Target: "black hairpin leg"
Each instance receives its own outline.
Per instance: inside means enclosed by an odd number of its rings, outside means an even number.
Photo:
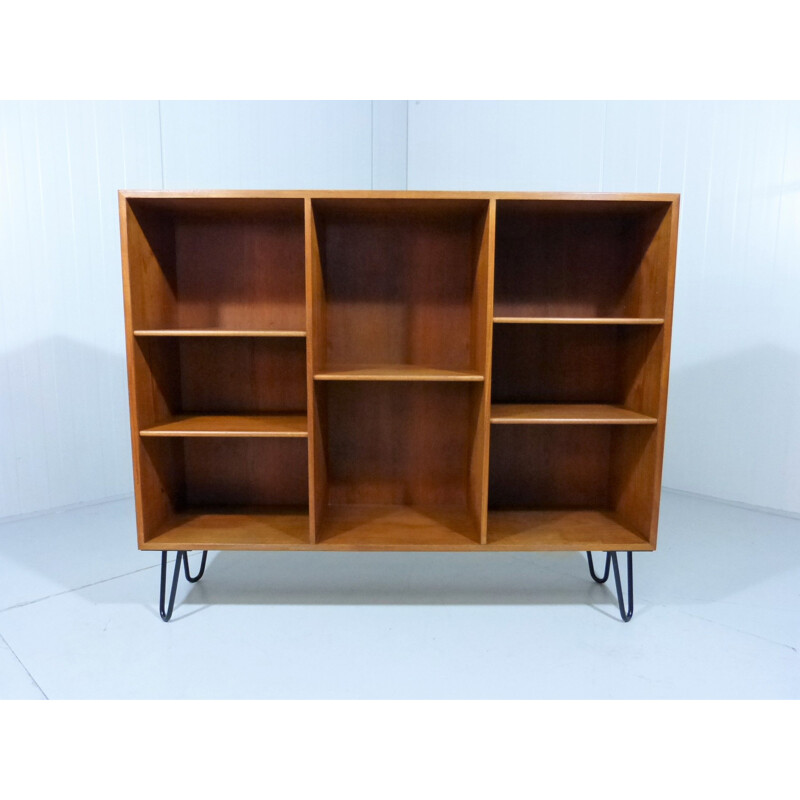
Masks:
[[[627,611],[625,605],[618,561],[618,553],[614,551],[607,552],[603,577],[598,577],[595,572],[591,552],[587,551],[590,575],[598,583],[604,583],[608,580],[610,568],[613,564],[615,584],[620,615],[623,622],[627,622],[631,619],[634,607],[633,590],[632,552],[627,550]]]
[[[167,563],[168,551],[162,551],[161,558],[160,607],[160,615],[163,621],[168,622],[171,618],[173,612],[179,575],[183,564],[185,578],[191,583],[196,583],[204,575],[208,551],[203,551],[200,569],[195,577],[190,576],[187,551],[178,551],[173,571],[172,580],[168,605],[165,607],[167,575]]]
[[[191,577],[189,571],[188,554],[184,551],[183,556],[184,554],[184,572],[186,580],[191,583],[196,583],[202,578],[205,570],[208,551],[203,551],[200,568],[198,573],[195,577]]]

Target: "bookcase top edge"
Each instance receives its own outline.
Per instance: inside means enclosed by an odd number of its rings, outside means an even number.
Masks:
[[[675,203],[681,198],[679,193],[570,192],[490,192],[468,191],[384,191],[362,190],[217,190],[173,191],[154,190],[150,191],[119,190],[119,196],[126,200],[169,199],[312,199],[365,199],[472,200],[528,200],[659,203]]]

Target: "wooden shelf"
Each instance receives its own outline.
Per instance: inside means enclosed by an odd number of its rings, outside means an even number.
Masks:
[[[655,418],[638,413],[617,405],[595,404],[492,404],[490,420],[492,424],[574,424],[653,425],[657,422]]]
[[[343,366],[329,367],[319,372],[314,375],[315,380],[326,381],[465,381],[480,382],[484,380],[484,376],[478,372],[437,369],[423,366],[403,365],[376,365],[374,366]]]
[[[268,414],[266,415],[177,415],[162,423],[140,431],[141,436],[162,437],[307,437],[309,433],[306,414]]]
[[[625,524],[619,515],[603,509],[548,510],[490,510],[488,518],[488,539],[486,548],[492,550],[595,550],[651,550],[655,547]]]
[[[134,330],[134,336],[139,337],[253,337],[306,338],[306,332],[301,330],[236,330],[214,329],[155,329],[153,330]]]
[[[399,506],[341,506],[326,508],[318,541],[314,546],[308,539],[309,517],[306,509],[299,507],[212,509],[189,510],[172,516],[143,547],[152,550],[210,549],[215,550],[309,550],[374,551],[450,551],[493,550],[529,551],[566,550],[653,550],[652,546],[627,526],[612,512],[604,510],[521,510],[489,512],[487,545],[480,545],[471,530],[468,514],[464,509]]]
[[[470,549],[480,547],[477,533],[473,532],[468,512],[465,508],[440,508],[392,505],[330,506],[325,509],[317,547],[321,549],[356,550],[389,550],[393,551],[414,550],[447,550]]]
[[[497,324],[569,324],[592,325],[663,325],[664,318],[639,318],[617,317],[494,317],[493,321]]]
[[[160,527],[156,535],[142,544],[142,550],[268,550],[307,549],[309,545],[309,515],[306,507],[242,508],[192,509],[174,515]]]

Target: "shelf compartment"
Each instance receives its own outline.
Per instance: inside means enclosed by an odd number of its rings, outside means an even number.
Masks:
[[[137,331],[305,331],[304,201],[300,198],[249,198],[230,203],[165,202],[163,198],[127,198],[126,237],[130,286],[132,328]]]
[[[495,326],[492,371],[492,404],[597,404],[619,406],[657,419],[660,399],[661,354],[663,349],[663,328],[659,326],[603,325],[524,325],[520,326]]]
[[[488,517],[488,538],[486,549],[493,550],[544,551],[551,550],[604,551],[653,550],[653,546],[637,532],[633,530],[614,511],[601,509],[568,509],[509,510],[490,510]]]
[[[575,204],[558,205],[549,201],[497,199],[497,211],[494,309],[497,318],[628,318],[663,319],[666,310],[668,264],[670,257],[671,204],[667,201],[634,204],[610,201],[594,206]]]
[[[621,406],[602,404],[492,404],[490,420],[492,424],[588,424],[611,425],[653,425],[657,422],[655,418],[635,412]]]
[[[164,422],[141,431],[139,435],[149,437],[308,437],[307,417],[303,414],[270,414],[268,415],[177,415]]]
[[[572,523],[584,523],[583,538],[574,540],[586,544],[593,524],[600,538],[589,549],[602,549],[610,541],[597,515],[572,517],[567,513],[591,510],[614,523],[608,530],[621,543],[619,527],[648,545],[655,530],[653,510],[657,505],[656,457],[657,433],[655,425],[599,425],[595,424],[551,425],[501,425],[491,425],[489,480],[489,541],[499,544],[502,537],[529,536],[565,543],[566,532]],[[551,518],[537,514],[544,511],[563,514]],[[528,523],[543,526],[537,533]]]
[[[184,526],[190,529],[199,527],[194,518],[207,516],[203,509],[214,509],[207,514],[237,516],[241,509],[258,508],[261,516],[277,515],[275,525],[286,507],[302,508],[307,519],[308,513],[308,448],[306,438],[156,437],[141,437],[137,446],[142,484],[152,501],[145,517],[143,539],[145,543],[165,534],[175,536],[174,528]],[[211,519],[202,523],[221,531],[227,522]]]
[[[465,507],[433,507],[398,505],[350,505],[346,506],[329,506],[325,510],[317,545],[319,549],[360,550],[433,550],[449,550],[479,547],[479,541],[470,517]]]
[[[230,509],[195,508],[171,515],[154,536],[143,544],[144,550],[288,550],[309,548],[309,518],[308,509],[301,506],[268,507],[241,507]]]
[[[422,509],[423,516],[429,509],[445,509],[462,521],[452,527],[461,531],[460,536],[469,536],[473,531],[478,542],[477,521],[480,506],[474,496],[474,462],[481,420],[479,410],[483,395],[483,383],[451,381],[438,382],[325,381],[317,383],[315,395],[320,413],[321,462],[325,465],[325,489],[321,500],[317,540],[329,533],[330,512],[343,521],[352,507],[354,524],[359,532],[363,530],[361,510],[365,508]],[[423,544],[427,542],[428,528],[436,529],[442,521],[425,523],[413,515]],[[408,536],[416,528],[409,521]],[[343,541],[352,539],[342,530]]]
[[[306,415],[307,391],[305,339],[296,338],[144,338],[135,341],[136,377],[135,389],[139,411],[140,431],[176,422],[176,418],[219,415],[223,417],[277,415]]]
[[[375,199],[365,203],[356,199],[312,199],[312,290],[319,313],[314,314],[318,346],[314,358],[315,373],[322,375],[335,371],[359,371],[367,365],[396,368],[400,377],[409,368],[421,374],[428,369],[459,373],[482,373],[486,360],[486,327],[489,251],[489,200]]]
[[[476,422],[474,404],[481,385],[443,382],[406,383],[329,381],[318,386],[327,472],[327,505],[408,505],[426,507],[466,507],[467,474]]]
[[[544,324],[551,325],[555,324],[578,325],[663,325],[665,319],[661,318],[607,317],[494,317],[493,322],[497,324]]]
[[[324,381],[454,381],[481,382],[485,379],[482,374],[472,371],[462,371],[438,369],[411,365],[390,365],[370,366],[327,367],[325,371],[314,374],[315,380]]]
[[[152,330],[134,330],[134,337],[234,337],[253,338],[268,337],[305,338],[307,333],[303,330],[236,330],[214,329],[156,329]]]

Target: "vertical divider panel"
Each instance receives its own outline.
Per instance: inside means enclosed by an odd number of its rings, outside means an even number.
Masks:
[[[305,256],[306,278],[306,332],[308,444],[310,544],[319,541],[319,532],[327,500],[327,472],[326,467],[323,424],[324,420],[323,397],[317,394],[314,375],[321,368],[325,355],[326,343],[324,289],[319,241],[310,197],[305,197]]]
[[[470,511],[477,528],[481,545],[487,543],[487,530],[491,389],[491,381],[494,279],[496,211],[496,201],[490,198],[485,214],[477,229],[477,260],[473,301],[472,339],[473,345],[473,368],[484,375],[484,380],[475,393],[473,419],[474,438],[472,444],[469,471],[468,495]]]

